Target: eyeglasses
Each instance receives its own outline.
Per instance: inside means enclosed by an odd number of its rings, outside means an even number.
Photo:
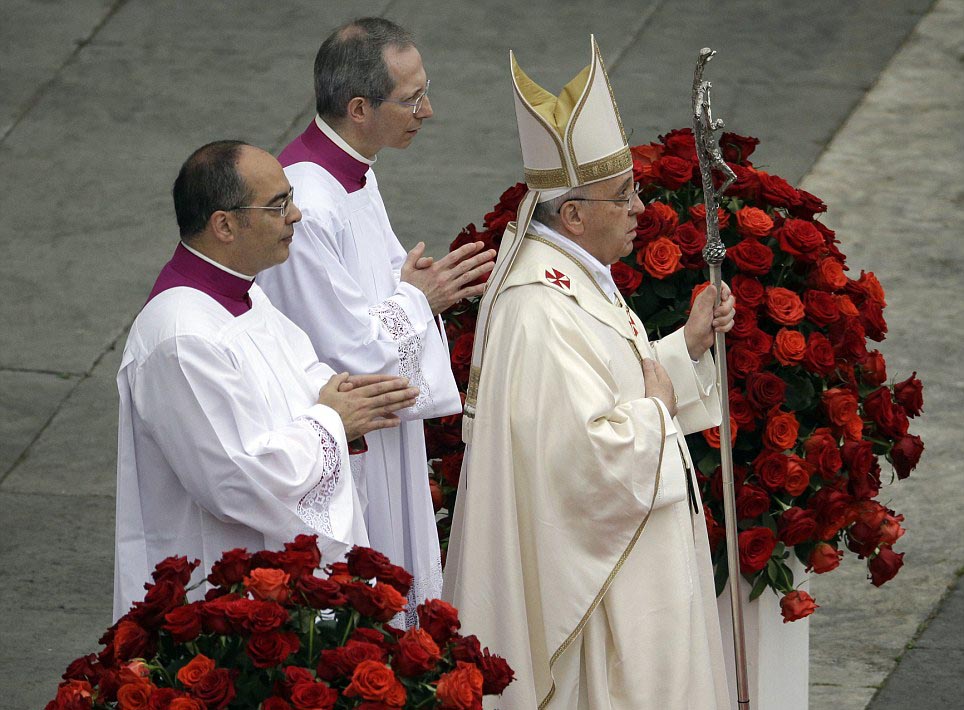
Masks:
[[[259,209],[264,210],[278,210],[281,218],[285,218],[289,207],[292,205],[293,201],[294,188],[292,187],[280,205],[276,206],[238,206],[224,211],[247,210]]]
[[[418,113],[423,101],[427,96],[431,82],[427,79],[425,90],[413,101],[404,101],[372,96],[373,100],[398,104],[400,105],[412,107],[412,114],[414,115]]]
[[[627,197],[611,198],[596,198],[574,197],[568,198],[561,204],[557,210],[557,214],[561,212],[561,208],[566,202],[573,201],[603,202],[620,203],[624,203],[628,212],[632,209],[633,200],[638,197],[641,187],[639,183],[634,183],[632,192]]]

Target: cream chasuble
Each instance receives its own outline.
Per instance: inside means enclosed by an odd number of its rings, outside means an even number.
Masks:
[[[133,601],[142,599],[153,567],[170,554],[200,559],[204,575],[226,550],[244,546],[250,551],[280,548],[299,534],[316,534],[325,560],[333,561],[355,544],[369,544],[349,469],[347,442],[341,420],[333,409],[316,403],[319,390],[334,372],[318,361],[306,335],[276,310],[256,285],[250,288],[251,309],[236,317],[201,290],[183,286],[163,291],[146,305],[132,325],[116,382],[120,393],[115,569],[114,618],[126,613]],[[192,599],[204,596],[204,587],[192,592]]]
[[[702,509],[694,510],[686,482],[688,459],[684,434],[718,424],[720,415],[710,354],[694,366],[680,331],[650,345],[641,324],[618,297],[606,297],[583,263],[551,239],[529,232],[493,307],[472,441],[465,456],[442,596],[459,608],[463,626],[512,665],[518,678],[492,706],[505,709],[678,710],[725,708],[728,701],[711,565]],[[661,403],[645,395],[640,357],[657,358],[672,376],[678,399],[678,417],[671,421]]]

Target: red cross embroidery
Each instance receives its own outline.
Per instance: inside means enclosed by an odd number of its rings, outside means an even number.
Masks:
[[[545,275],[548,281],[553,284],[568,289],[570,288],[570,279],[563,273],[555,269],[550,270],[546,270]]]
[[[630,310],[626,306],[626,312],[629,319],[629,323],[633,330],[634,336],[637,336],[639,332],[633,320]]]

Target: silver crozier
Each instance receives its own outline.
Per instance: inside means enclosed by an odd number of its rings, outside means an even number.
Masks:
[[[709,267],[710,281],[717,289],[716,304],[720,303],[722,292],[721,265],[727,253],[719,233],[718,206],[717,194],[722,194],[737,177],[722,158],[716,132],[723,127],[723,120],[713,120],[710,103],[711,82],[702,80],[704,67],[717,52],[707,48],[702,48],[694,74],[692,99],[695,142],[701,175],[706,213],[706,230],[707,242],[702,254]],[[717,368],[717,385],[721,400],[722,418],[720,429],[720,444],[729,589],[732,622],[738,705],[741,710],[749,708],[749,699],[744,629],[741,603],[737,523],[729,409],[725,333],[715,332],[715,356]],[[718,189],[714,187],[713,169],[722,174],[724,180]]]

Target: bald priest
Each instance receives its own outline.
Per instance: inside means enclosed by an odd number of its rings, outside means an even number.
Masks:
[[[278,549],[299,534],[317,534],[322,552],[329,560],[368,540],[349,469],[348,442],[370,431],[398,426],[394,411],[413,405],[419,392],[402,377],[340,375],[318,360],[307,336],[272,306],[254,280],[259,272],[285,260],[300,213],[280,164],[269,153],[239,141],[217,141],[195,151],[182,166],[172,192],[182,242],[156,281],[148,300],[131,327],[117,379],[119,407],[114,617],[121,617],[142,594],[152,568],[167,555],[200,559],[205,574],[224,551],[235,548]]]

